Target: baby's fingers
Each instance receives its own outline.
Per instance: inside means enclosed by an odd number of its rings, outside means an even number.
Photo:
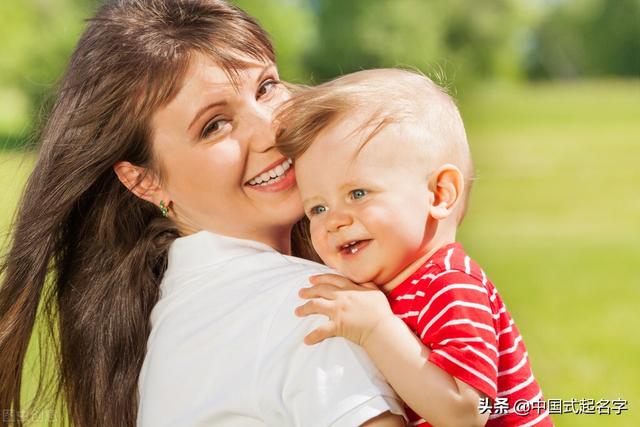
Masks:
[[[301,298],[307,299],[316,298],[320,297],[329,300],[335,299],[335,294],[339,289],[334,286],[325,284],[320,285],[315,285],[308,288],[304,288],[300,289],[298,293]]]
[[[304,338],[304,343],[308,345],[316,344],[322,341],[327,338],[335,336],[336,327],[334,322],[330,321],[315,329]]]
[[[304,317],[313,314],[322,314],[330,317],[329,314],[332,310],[331,309],[331,302],[325,299],[319,298],[314,298],[302,305],[297,307],[294,312],[298,317]]]
[[[367,282],[359,284],[359,286],[363,286],[362,287],[374,290],[380,290],[380,287],[373,282]]]
[[[329,273],[325,273],[327,274],[322,274],[309,277],[309,282],[314,285],[326,284],[334,286],[340,288],[347,288],[355,285],[347,278],[336,274]]]

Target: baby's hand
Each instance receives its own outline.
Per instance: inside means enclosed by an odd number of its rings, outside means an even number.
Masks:
[[[313,286],[299,290],[299,296],[310,301],[296,308],[295,315],[302,317],[312,314],[322,314],[329,317],[329,322],[320,326],[306,336],[304,342],[309,345],[320,342],[329,337],[340,336],[344,337],[359,345],[363,346],[368,336],[382,320],[394,315],[384,294],[372,283],[360,285],[354,283],[342,276],[334,274],[325,274],[310,277],[310,282]]]

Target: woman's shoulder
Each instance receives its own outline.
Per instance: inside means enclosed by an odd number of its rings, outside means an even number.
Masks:
[[[211,258],[207,261],[187,267],[183,266],[175,266],[165,274],[161,287],[163,296],[168,296],[175,293],[183,293],[188,290],[195,290],[200,287],[212,291],[216,289],[229,287],[240,291],[247,288],[264,291],[271,287],[283,288],[288,284],[301,286],[308,283],[308,276],[333,272],[329,267],[309,260],[267,251],[260,252],[256,251],[233,257],[217,258]]]
[[[286,255],[278,254],[281,259],[281,263],[291,264],[293,268],[301,273],[306,274],[322,274],[334,271],[327,266],[307,259]]]
[[[248,269],[254,271],[256,267],[265,271],[278,267],[303,273],[307,269],[311,271],[327,271],[327,267],[311,261],[291,256],[283,255],[264,243],[220,235],[206,231],[202,231],[175,240],[170,247],[167,271],[165,273],[165,278],[194,275],[223,268],[227,271],[242,273]]]
[[[250,247],[243,250],[222,254],[209,253],[210,256],[202,256],[201,251],[190,258],[185,257],[170,259],[170,267],[161,284],[161,296],[153,310],[151,317],[152,324],[157,327],[184,312],[190,312],[199,307],[211,307],[210,313],[230,311],[239,306],[248,307],[258,300],[259,313],[266,318],[277,314],[280,309],[287,311],[297,300],[297,293],[300,288],[309,286],[308,278],[313,275],[326,273],[331,271],[328,267],[309,260],[281,254],[275,251],[259,247]]]

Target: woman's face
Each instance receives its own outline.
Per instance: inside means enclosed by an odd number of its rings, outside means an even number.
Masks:
[[[281,251],[288,252],[291,226],[303,215],[293,168],[285,157],[275,149],[274,109],[289,97],[288,91],[280,84],[276,66],[272,63],[249,62],[247,68],[241,69],[235,87],[223,69],[204,56],[196,56],[193,61],[182,88],[172,101],[154,114],[152,121],[154,154],[162,169],[162,189],[171,204],[172,215],[185,234],[206,230],[229,236],[264,242]]]

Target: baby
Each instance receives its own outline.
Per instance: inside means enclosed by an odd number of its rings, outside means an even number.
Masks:
[[[310,236],[315,249],[325,263],[345,275],[320,275],[310,278],[312,287],[300,290],[300,297],[310,300],[296,309],[296,315],[324,314],[330,320],[304,338],[307,345],[340,335],[362,346],[408,407],[410,425],[490,425],[552,425],[530,366],[524,343],[496,288],[456,240],[456,230],[464,216],[469,195],[473,168],[462,120],[453,100],[427,77],[399,69],[360,71],[321,85],[296,92],[278,118],[283,125],[278,138],[278,149],[295,160],[297,180],[310,226]]]

